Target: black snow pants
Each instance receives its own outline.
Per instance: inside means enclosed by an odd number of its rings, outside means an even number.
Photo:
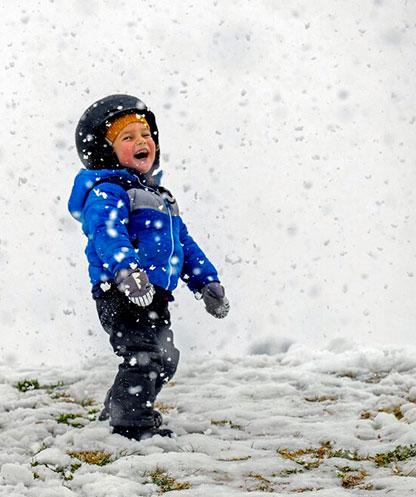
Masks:
[[[173,334],[170,328],[170,314],[168,310],[168,304],[171,294],[160,287],[155,287],[156,293],[151,304],[146,307],[140,307],[133,303],[117,289],[114,285],[100,297],[95,297],[98,315],[104,329],[110,336],[110,342],[115,353],[125,360],[121,363],[110,392],[109,413],[110,425],[122,427],[154,427],[153,407],[155,399],[164,384],[172,378],[176,370],[179,358],[179,352],[175,347],[173,341]]]

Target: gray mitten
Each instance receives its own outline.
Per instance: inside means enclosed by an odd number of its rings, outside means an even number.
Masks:
[[[225,296],[225,291],[222,285],[218,282],[209,283],[202,288],[202,298],[204,301],[207,312],[217,318],[223,318],[227,316],[230,307],[228,299]]]
[[[140,269],[123,269],[116,274],[115,280],[118,290],[125,294],[131,301],[139,306],[143,307],[147,306],[152,302],[155,291],[153,286],[149,281],[146,272]]]

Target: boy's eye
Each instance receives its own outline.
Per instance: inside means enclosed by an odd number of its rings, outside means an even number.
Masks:
[[[129,135],[125,135],[122,140],[125,141],[126,140],[130,140],[132,137]]]

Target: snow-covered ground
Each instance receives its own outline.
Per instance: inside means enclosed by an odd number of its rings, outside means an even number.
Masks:
[[[74,130],[82,112],[95,100],[117,92],[137,94],[152,108],[158,119],[165,186],[174,193],[190,232],[219,270],[233,308],[227,320],[215,324],[186,289],[178,289],[173,309],[176,340],[181,349],[207,352],[207,334],[209,350],[244,354],[254,339],[280,333],[318,348],[331,339],[347,336],[364,344],[412,343],[416,320],[416,262],[414,249],[416,240],[415,87],[416,2],[407,0],[235,0],[204,2],[177,0],[90,0],[44,1],[16,0],[0,3],[3,91],[0,95],[2,118],[0,153],[1,212],[0,249],[0,321],[2,332],[0,358],[15,364],[59,364],[59,353],[64,342],[68,364],[106,352],[90,293],[84,249],[86,241],[78,224],[69,215],[66,205],[74,178],[81,165],[74,146]],[[195,334],[195,326],[206,331]]]
[[[104,356],[79,369],[53,368],[11,370],[3,365],[1,369],[0,457],[1,471],[0,495],[17,497],[64,497],[68,496],[109,497],[150,496],[169,491],[171,496],[197,497],[283,495],[338,496],[355,495],[411,497],[416,493],[416,448],[412,444],[416,439],[416,350],[356,349],[345,341],[339,339],[318,352],[296,344],[282,344],[275,355],[249,355],[244,358],[231,356],[194,358],[181,366],[176,377],[162,392],[158,403],[167,424],[178,436],[173,439],[155,438],[141,442],[130,441],[110,432],[108,423],[95,420],[102,399],[115,371],[117,360]]]

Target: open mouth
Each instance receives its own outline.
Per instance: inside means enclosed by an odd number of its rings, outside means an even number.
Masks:
[[[140,150],[134,154],[134,157],[137,159],[142,160],[140,159],[145,159],[149,156],[149,152],[146,150]]]

